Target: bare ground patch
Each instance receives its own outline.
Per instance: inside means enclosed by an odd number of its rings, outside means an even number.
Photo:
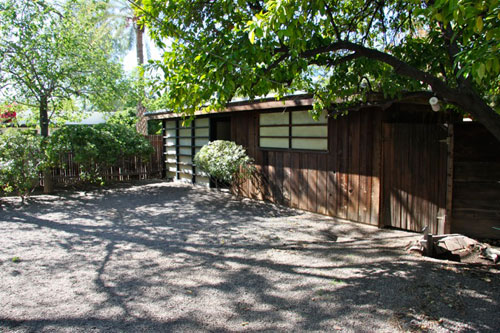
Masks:
[[[1,199],[4,206],[0,213],[0,332],[174,331],[440,331],[498,331],[500,324],[498,313],[500,297],[500,275],[495,267],[469,267],[407,255],[403,246],[420,235],[400,231],[383,230],[250,200],[241,200],[230,195],[171,183],[151,182],[100,190],[64,192],[51,196],[35,196],[24,206],[15,198]]]

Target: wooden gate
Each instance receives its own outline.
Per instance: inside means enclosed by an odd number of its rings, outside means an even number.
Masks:
[[[384,123],[383,128],[383,172],[382,225],[414,231],[421,231],[426,225],[432,233],[444,233],[444,224],[446,202],[447,130],[441,125],[431,124]]]

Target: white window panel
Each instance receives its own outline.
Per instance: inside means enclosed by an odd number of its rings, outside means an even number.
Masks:
[[[314,120],[311,114],[307,111],[296,111],[292,112],[292,124],[326,124],[327,122],[326,114],[322,113],[318,120],[319,121]]]
[[[327,139],[310,139],[292,138],[292,149],[316,150],[322,150],[326,151],[328,148],[328,143]]]
[[[209,126],[209,118],[196,118],[195,121],[195,127],[205,127]]]
[[[267,148],[282,148],[287,149],[289,144],[289,140],[288,137],[286,138],[260,138],[260,147]]]
[[[174,129],[170,129],[166,131],[166,137],[169,138],[173,138],[171,137],[175,138],[176,134],[176,130]]]
[[[288,137],[289,135],[289,128],[288,126],[284,127],[279,126],[281,127],[260,127],[260,135],[263,136],[279,136]]]
[[[287,112],[281,112],[277,113],[261,113],[260,116],[260,125],[288,125],[289,123],[289,116]]]
[[[297,127],[292,127],[292,136],[295,137],[327,137],[328,133],[328,129],[327,126],[295,126]]]
[[[191,129],[180,129],[179,132],[179,136],[189,136],[190,138],[191,134]]]
[[[195,131],[195,136],[198,137],[202,136],[204,137],[208,137],[209,135],[209,129],[207,128],[196,128]]]

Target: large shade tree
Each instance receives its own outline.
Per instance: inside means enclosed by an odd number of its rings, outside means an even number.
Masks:
[[[105,4],[89,0],[70,0],[59,3],[55,1],[37,0],[0,0],[0,32],[2,36],[0,40],[0,79],[3,97],[38,109],[41,134],[47,136],[52,113],[70,100],[83,105],[93,105],[102,110],[114,109],[114,103],[120,94],[123,81],[121,65],[112,56],[112,45],[108,28],[104,24]]]
[[[355,102],[363,100],[367,91],[381,92],[386,96],[395,97],[405,92],[429,91],[448,105],[468,114],[485,125],[500,140],[500,117],[497,112],[499,99],[499,73],[500,7],[497,0],[384,0],[323,0],[315,1],[279,0],[257,1],[233,0],[167,0],[143,0],[139,10],[152,36],[161,47],[168,40],[173,42],[172,47],[156,65],[162,74],[154,85],[165,93],[165,106],[175,111],[192,112],[207,103],[214,107],[221,107],[235,95],[258,96],[273,92],[284,94],[301,89],[316,95],[316,112],[331,107],[335,101]]]

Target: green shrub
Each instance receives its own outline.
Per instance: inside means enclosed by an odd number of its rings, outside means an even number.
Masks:
[[[45,158],[41,146],[41,138],[34,133],[12,129],[0,134],[0,188],[3,192],[8,193],[14,192],[24,198],[39,184],[39,175],[44,165]]]
[[[49,141],[46,152],[51,165],[65,167],[60,163],[64,160],[63,155],[71,152],[73,157],[73,161],[79,164],[81,171],[80,178],[85,181],[96,182],[102,182],[103,171],[112,166],[122,158],[136,156],[141,157],[145,160],[155,151],[150,143],[141,135],[131,128],[121,124],[99,124],[91,126],[80,125],[72,126],[66,126],[54,132]]]
[[[194,160],[196,166],[206,173],[217,182],[228,185],[233,183],[237,174],[241,177],[248,177],[253,171],[252,159],[248,157],[243,147],[231,141],[218,140],[209,143],[202,147],[200,151],[195,155]]]

